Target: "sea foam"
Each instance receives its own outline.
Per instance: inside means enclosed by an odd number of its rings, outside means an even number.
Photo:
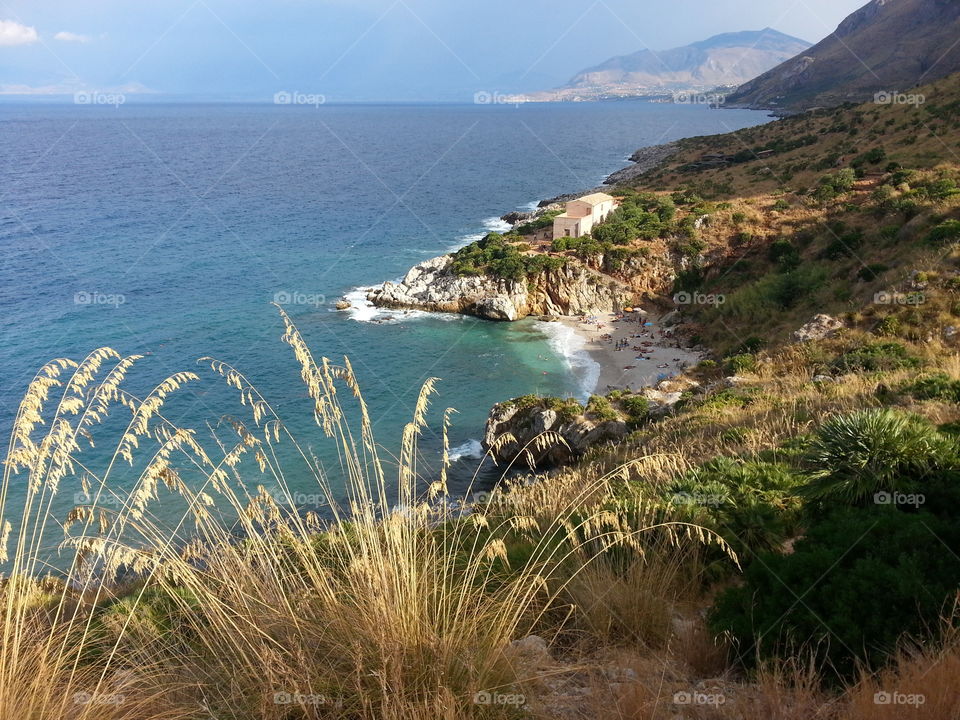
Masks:
[[[564,361],[569,371],[576,377],[581,399],[587,399],[593,393],[599,381],[601,370],[600,364],[592,357],[587,349],[587,339],[574,328],[564,322],[541,322],[536,324],[536,328],[546,336],[551,347]]]

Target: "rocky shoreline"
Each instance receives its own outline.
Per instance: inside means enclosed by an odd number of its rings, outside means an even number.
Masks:
[[[376,307],[471,315],[493,321],[511,322],[532,316],[565,322],[582,340],[583,347],[600,369],[591,393],[603,394],[612,390],[628,393],[649,404],[651,418],[669,412],[681,393],[673,387],[677,375],[701,358],[700,349],[681,343],[676,329],[662,322],[666,311],[660,306],[654,316],[622,312],[668,293],[678,268],[678,260],[667,247],[652,246],[649,252],[608,268],[604,257],[589,264],[572,257],[562,267],[544,270],[519,280],[489,274],[461,275],[454,271],[454,255],[446,254],[417,264],[398,282],[388,281],[366,293],[366,300]],[[628,418],[600,420],[594,417],[564,418],[549,408],[520,408],[511,400],[493,407],[488,421],[483,446],[499,460],[514,461],[521,453],[535,464],[560,465],[586,452],[590,447],[623,438],[631,426]],[[630,181],[661,164],[678,150],[677,142],[638,149],[629,159],[633,164],[608,176],[606,185]],[[583,196],[584,192],[543,200],[535,212],[510,212],[501,219],[515,226],[532,220],[567,201]],[[541,449],[534,458],[523,450],[533,438],[549,430],[563,437],[566,446]],[[506,432],[517,439],[499,446],[496,440]]]
[[[617,311],[633,302],[634,293],[630,286],[579,263],[570,263],[559,269],[542,272],[523,280],[498,278],[490,275],[459,276],[452,271],[452,256],[446,255],[428,260],[413,267],[399,283],[389,281],[368,293],[367,298],[373,305],[380,307],[466,314],[497,321],[515,321],[531,315],[550,316],[592,315]]]

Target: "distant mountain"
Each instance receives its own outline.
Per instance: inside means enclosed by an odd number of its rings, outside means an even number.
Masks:
[[[809,43],[766,27],[762,30],[721,34],[687,46],[661,51],[643,50],[629,55],[616,57],[579,73],[564,86],[555,90],[529,95],[534,100],[567,100],[661,94],[674,91],[705,90],[726,86],[735,87],[811,47]]]
[[[813,47],[745,84],[726,99],[728,104],[774,109],[797,109],[866,101],[879,92],[902,92],[921,83],[929,83],[960,70],[960,2],[956,0],[873,0],[842,22],[835,32]]]

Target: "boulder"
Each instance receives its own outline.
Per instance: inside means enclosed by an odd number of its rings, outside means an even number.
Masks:
[[[810,321],[794,332],[794,339],[800,342],[806,342],[816,340],[821,340],[834,335],[845,326],[841,321],[829,315],[823,314],[818,314]]]
[[[511,400],[494,406],[489,414],[482,442],[485,451],[490,451],[494,461],[528,466],[545,467],[565,464],[583,455],[596,445],[622,440],[628,433],[627,424],[621,420],[596,422],[582,415],[571,420],[564,421],[556,410],[537,405],[520,409]],[[552,442],[546,447],[534,447],[534,440],[548,432],[556,433],[562,438],[562,442]],[[509,434],[514,439],[508,440],[502,439]]]
[[[515,226],[521,223],[529,221],[535,217],[535,213],[527,212],[514,211],[501,216],[501,220]]]
[[[519,316],[518,309],[508,296],[494,296],[485,298],[476,303],[474,311],[477,316],[487,319],[499,321],[516,321]]]

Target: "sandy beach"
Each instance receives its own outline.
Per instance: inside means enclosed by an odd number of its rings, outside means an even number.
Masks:
[[[561,322],[574,329],[585,341],[585,348],[600,366],[599,378],[594,392],[600,394],[619,389],[638,390],[643,387],[656,385],[659,381],[677,375],[686,367],[694,365],[701,359],[701,354],[689,348],[683,338],[675,338],[673,330],[662,324],[660,315],[636,313],[628,313],[622,316],[611,314],[591,316],[586,323],[579,318],[560,318]]]

